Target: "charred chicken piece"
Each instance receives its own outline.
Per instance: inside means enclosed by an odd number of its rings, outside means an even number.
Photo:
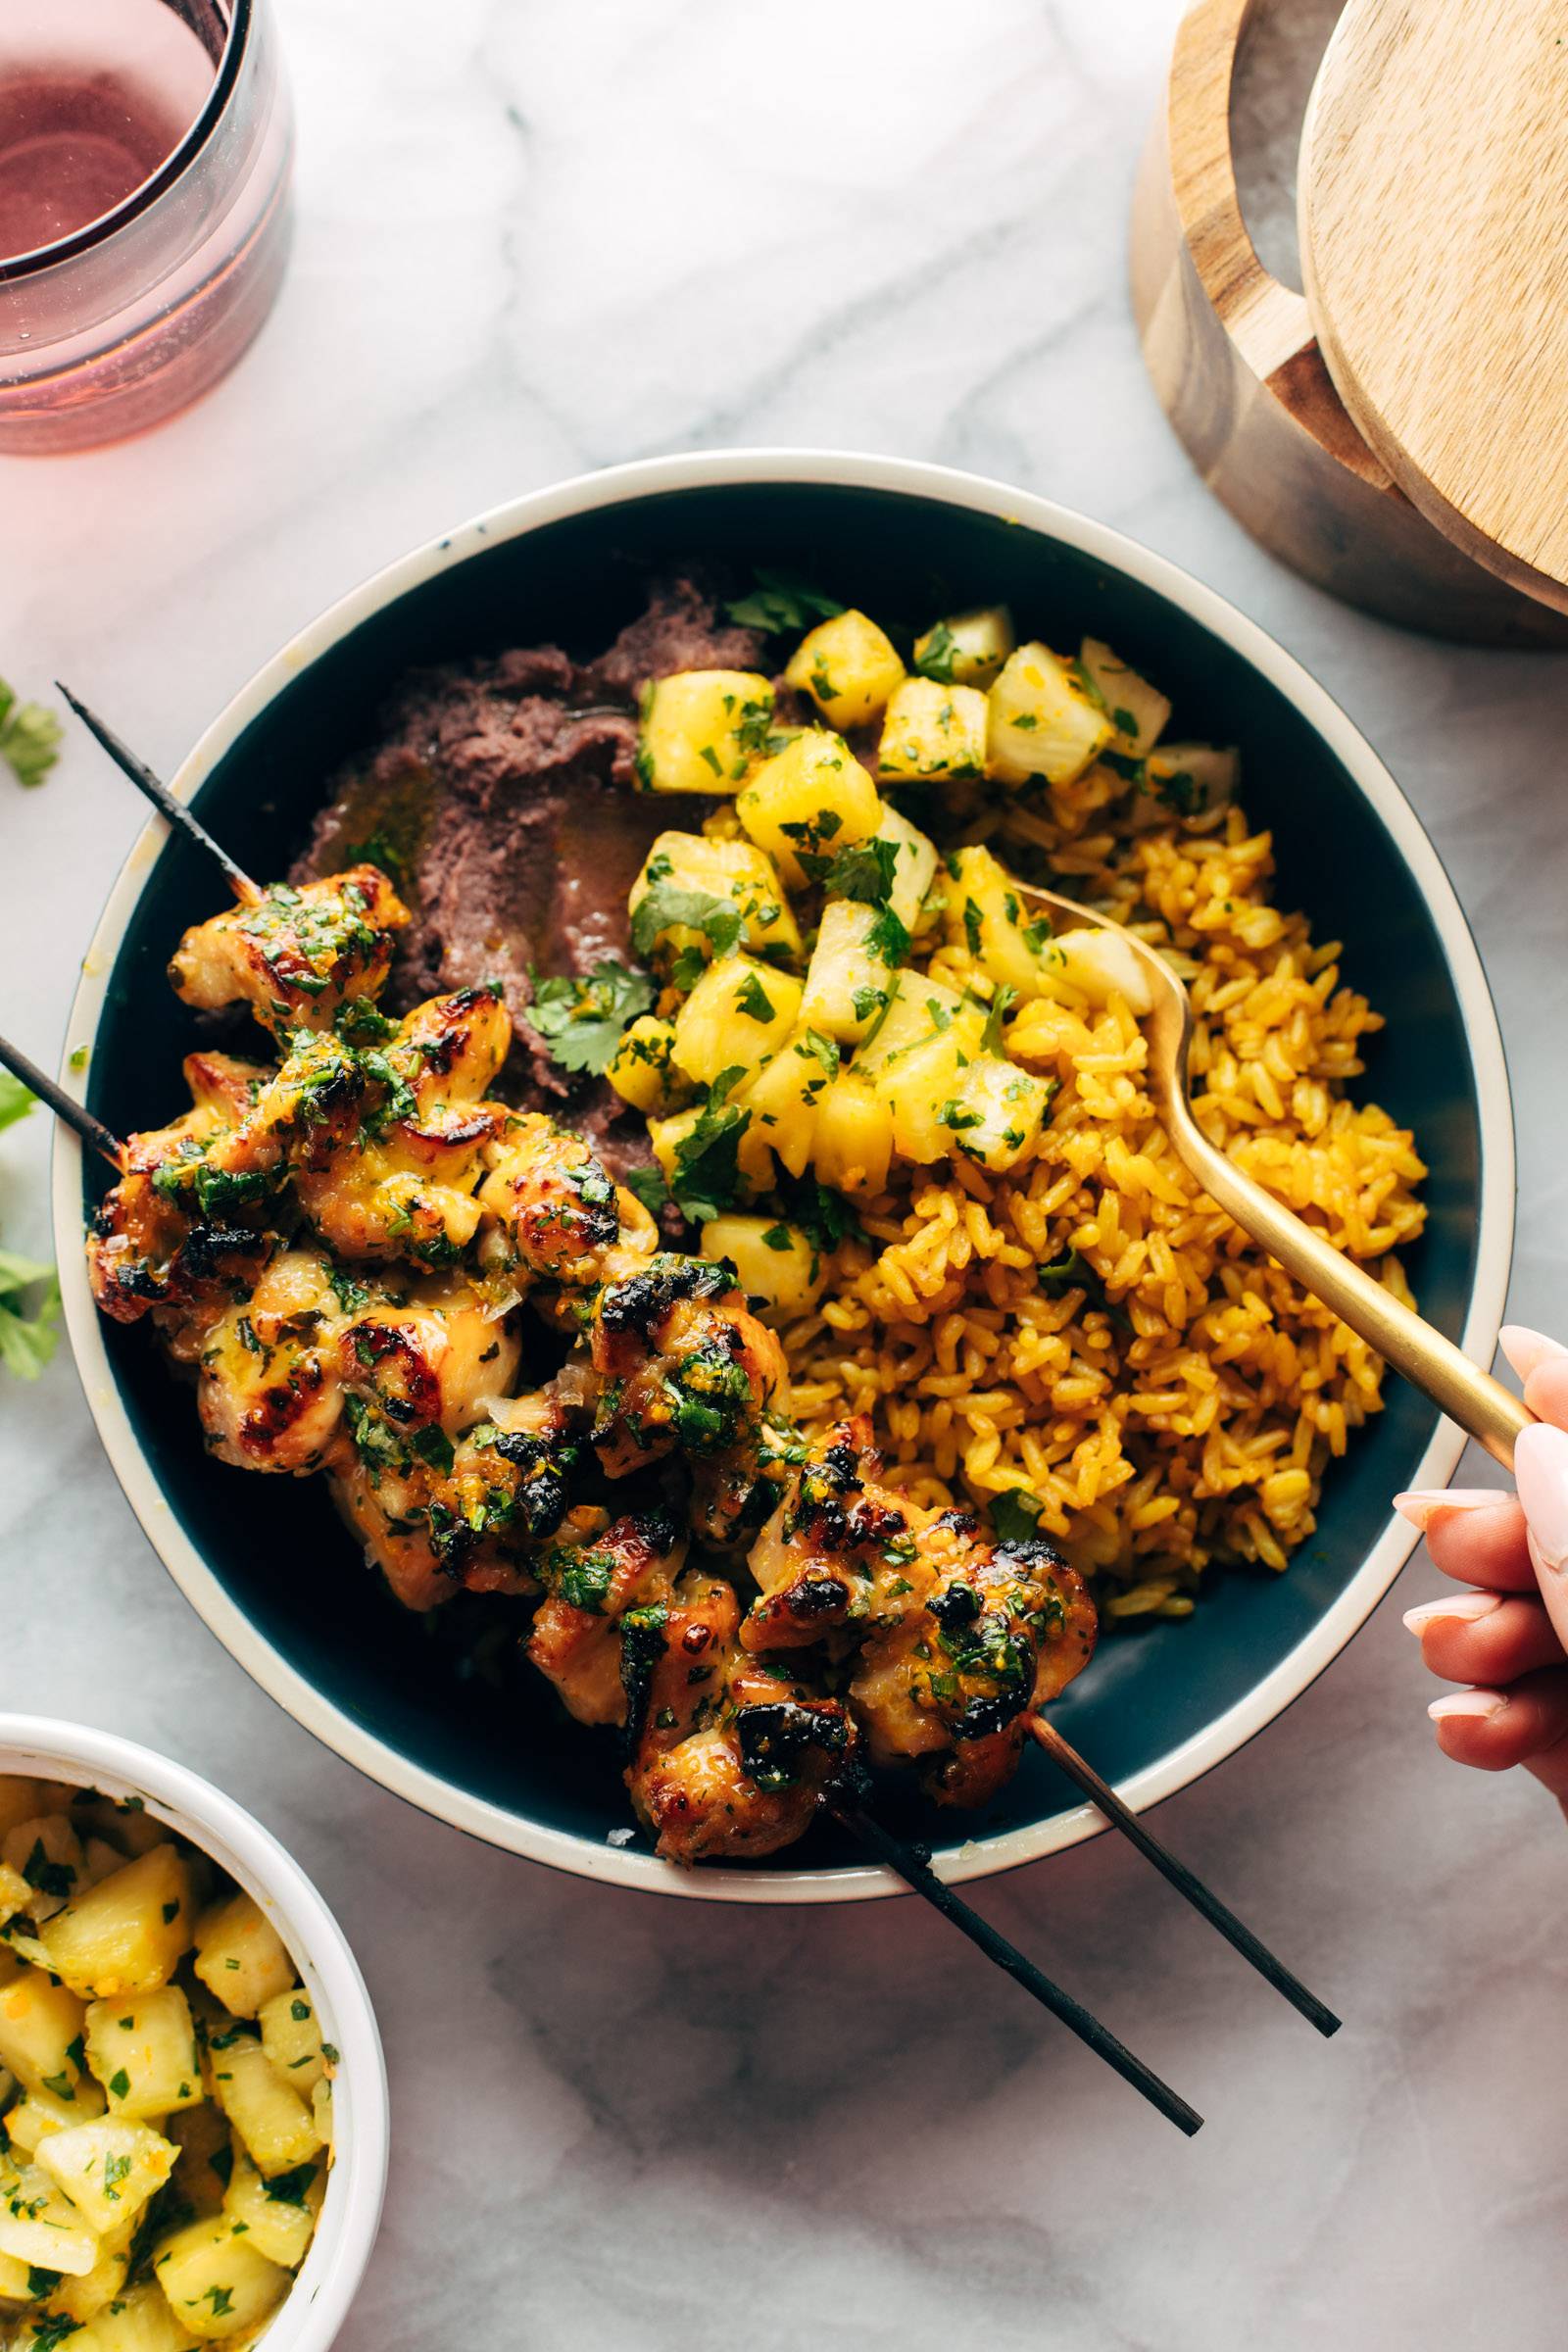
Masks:
[[[595,1537],[551,1545],[541,1556],[536,1569],[547,1594],[536,1613],[526,1655],[553,1685],[569,1712],[580,1722],[603,1726],[626,1724],[629,1692],[622,1673],[628,1657],[635,1666],[637,1638],[646,1639],[650,1612],[661,1612],[668,1602],[684,1561],[687,1538],[673,1512],[659,1508],[621,1517]],[[631,1627],[632,1651],[623,1652],[623,1637]]]
[[[879,1466],[866,1421],[858,1418],[835,1426],[799,1471],[750,1555],[760,1593],[742,1633],[746,1648],[764,1655],[821,1641],[851,1660],[849,1694],[871,1763],[913,1766],[937,1802],[970,1806],[987,1802],[1009,1780],[1021,1753],[1029,1713],[1058,1693],[1092,1655],[1098,1620],[1081,1579],[1043,1539],[996,1544],[967,1511],[927,1514],[874,1482]]]
[[[378,996],[390,970],[394,932],[410,922],[410,912],[378,866],[366,863],[298,887],[280,883],[186,931],[170,966],[171,983],[184,1003],[208,1010],[244,1003],[262,1025],[279,1036],[299,1027],[327,1029],[345,1004]]]
[[[177,1353],[190,1354],[182,1326],[193,1318],[199,1335],[205,1318],[253,1283],[277,1242],[252,1199],[240,1200],[223,1187],[204,1193],[187,1181],[186,1171],[242,1122],[269,1074],[259,1066],[222,1054],[193,1054],[182,1065],[194,1107],[163,1129],[133,1134],[126,1144],[122,1174],[105,1197],[91,1222],[86,1247],[90,1284],[100,1311],[124,1324],[154,1311]]]
[[[794,1841],[806,1832],[832,1785],[852,1772],[856,1734],[847,1707],[793,1676],[781,1678],[739,1645],[740,1603],[728,1583],[695,1571],[680,1580],[668,1601],[624,1622],[623,1667],[638,1697],[635,1749],[625,1777],[634,1807],[662,1858],[681,1864],[760,1857]]]
[[[376,1043],[357,1045],[356,1059],[368,1085],[366,1109],[353,1135],[297,1168],[295,1183],[301,1206],[328,1248],[344,1257],[385,1262],[401,1258],[427,1272],[453,1266],[479,1227],[480,1153],[509,1116],[503,1106],[482,1100],[507,1055],[512,1024],[497,991],[479,986],[426,1002]],[[367,1027],[363,1016],[354,1028],[362,1041]]]
[[[302,1476],[321,1468],[330,1456],[342,1423],[344,1396],[335,1357],[345,1315],[328,1263],[318,1251],[288,1249],[265,1268],[252,1293],[221,1311],[208,1333],[198,1365],[198,1408],[209,1451],[233,1467]]]
[[[713,1546],[732,1543],[742,1530],[764,1469],[775,1457],[774,1424],[789,1413],[789,1382],[781,1344],[748,1310],[730,1266],[661,1252],[640,1271],[608,1285],[596,1301],[591,1342],[592,1363],[604,1383],[593,1434],[602,1464],[610,1477],[617,1479],[666,1454],[681,1453],[692,1465],[691,1525],[700,1540]]]

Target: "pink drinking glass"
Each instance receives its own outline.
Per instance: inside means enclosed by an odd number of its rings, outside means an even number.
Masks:
[[[234,364],[263,324],[280,284],[289,239],[293,122],[267,0],[0,0],[0,453],[42,453],[77,449],[144,429],[194,399]]]

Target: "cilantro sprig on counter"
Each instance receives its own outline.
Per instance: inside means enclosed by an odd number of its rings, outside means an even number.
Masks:
[[[63,734],[61,722],[50,710],[40,704],[21,701],[17,690],[0,678],[0,760],[9,765],[18,782],[28,789],[41,784],[56,762]]]
[[[61,1298],[54,1268],[0,1249],[0,1367],[24,1380],[35,1380],[55,1352]],[[0,1131],[15,1123],[32,1109],[34,1098],[13,1074],[0,1070]]]

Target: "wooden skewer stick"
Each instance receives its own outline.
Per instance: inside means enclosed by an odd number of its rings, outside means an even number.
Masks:
[[[172,824],[219,864],[241,903],[255,905],[262,895],[258,886],[236,863],[187,808],[130,749],[58,679],[57,689],[76,715],[120,768]]]
[[[0,1059],[42,1102],[118,1169],[123,1166],[123,1148],[110,1130],[19,1049],[0,1036]]]
[[[1192,2137],[1201,2127],[1203,2118],[1131,2051],[1086,2008],[1056,1984],[947,1886],[918,1852],[893,1836],[862,1809],[848,1802],[830,1806],[839,1824],[971,1940],[986,1957],[1024,1987],[1185,2134]]]
[[[1120,1797],[1053,1724],[1036,1714],[1028,1727],[1043,1749],[1156,1869],[1325,2038],[1339,2031],[1342,2021],[1301,1984],[1193,1872],[1156,1839]]]

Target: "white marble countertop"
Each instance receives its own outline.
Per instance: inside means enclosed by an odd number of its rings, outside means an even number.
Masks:
[[[1108,1839],[986,1889],[984,1904],[1205,2109],[1209,2128],[1187,2145],[912,1904],[794,1913],[717,1909],[595,1889],[469,1843],[364,1782],[275,1710],[208,1636],[139,1536],[62,1360],[36,1389],[0,1395],[0,1700],[95,1721],[174,1752],[246,1801],[305,1860],[356,1941],[383,2023],[398,2125],[385,2232],[343,2345],[351,2352],[569,2345],[576,2351],[1051,2345],[1053,2352],[1308,2352],[1561,2341],[1565,1832],[1536,1787],[1463,1776],[1430,1744],[1424,1677],[1393,1601],[1285,1721],[1160,1814],[1160,1828],[1347,2016],[1324,2046],[1120,1846]],[[281,309],[243,368],[200,408],[142,441],[73,461],[0,462],[0,670],[33,692],[63,673],[165,766],[293,627],[372,567],[477,508],[567,472],[671,447],[768,441],[887,448],[1012,478],[1123,526],[1237,599],[1321,676],[1395,766],[1453,872],[1494,981],[1518,1091],[1522,1198],[1514,1311],[1568,1332],[1561,1040],[1568,1027],[1561,666],[1552,659],[1457,652],[1395,633],[1336,606],[1274,566],[1208,499],[1164,424],[1140,367],[1123,282],[1128,189],[1179,0],[975,0],[964,9],[801,0],[788,12],[667,0],[279,0],[301,112],[300,236]],[[142,811],[79,735],[43,791],[1,789],[4,1028],[51,1058],[82,944]],[[12,1247],[45,1244],[41,1119],[0,1143],[0,1229]],[[1397,1601],[1435,1585],[1418,1562]]]

